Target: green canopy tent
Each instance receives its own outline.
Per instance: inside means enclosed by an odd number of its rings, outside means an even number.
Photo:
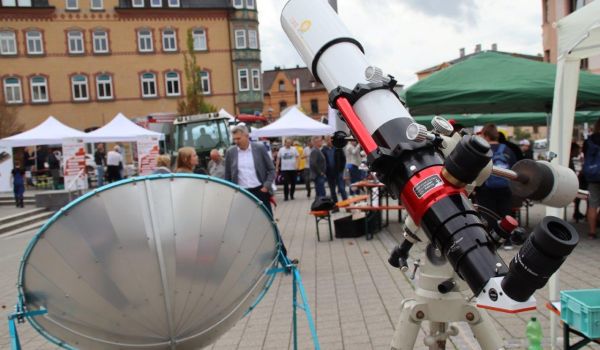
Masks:
[[[466,127],[471,127],[477,125],[483,125],[487,123],[494,123],[500,125],[507,125],[516,126],[525,125],[529,126],[536,125],[546,125],[549,117],[547,113],[536,112],[529,113],[525,112],[523,113],[499,113],[477,114],[467,114],[463,115],[457,114],[442,114],[441,116],[448,120],[452,119]],[[575,123],[586,123],[584,122],[594,123],[600,116],[600,111],[581,111],[575,113]],[[429,126],[434,115],[425,115],[423,116],[413,116],[418,123]]]
[[[542,112],[550,113],[552,107],[556,70],[556,65],[517,57],[508,54],[487,51],[483,52],[443,70],[439,71],[409,87],[404,94],[404,98],[411,115],[485,113]],[[600,109],[600,76],[581,71],[577,99],[577,110],[591,110]]]

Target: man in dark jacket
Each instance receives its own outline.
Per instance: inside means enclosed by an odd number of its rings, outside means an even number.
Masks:
[[[343,176],[346,162],[346,158],[343,149],[337,149],[333,146],[331,137],[327,135],[326,140],[327,144],[323,147],[322,151],[325,157],[326,163],[326,175],[330,190],[332,200],[336,202],[338,201],[336,191],[337,186],[343,200],[347,199],[347,195],[345,190],[345,186]]]
[[[316,198],[318,198],[326,196],[325,184],[326,180],[326,162],[324,154],[320,151],[323,144],[323,138],[320,136],[316,136],[312,138],[312,152],[310,153],[309,164],[311,179],[314,181],[315,185]]]

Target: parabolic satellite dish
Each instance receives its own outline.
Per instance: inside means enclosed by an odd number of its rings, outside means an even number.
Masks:
[[[277,264],[280,244],[277,229],[268,213],[254,196],[230,183],[205,176],[181,174],[134,178],[107,186],[83,196],[60,211],[40,230],[25,252],[19,274],[19,292],[22,303],[27,311],[46,309],[48,314],[28,318],[33,327],[50,340],[67,348],[100,349],[197,349],[210,344],[237,322],[268,286],[271,276],[265,272]]]

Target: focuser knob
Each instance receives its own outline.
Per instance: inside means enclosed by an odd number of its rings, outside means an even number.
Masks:
[[[432,119],[431,123],[435,132],[445,136],[449,136],[453,133],[454,129],[452,125],[444,118],[439,116],[436,116]]]
[[[406,136],[408,140],[417,142],[421,142],[430,139],[430,140],[435,139],[435,136],[429,133],[424,125],[416,123],[411,123],[406,130]]]

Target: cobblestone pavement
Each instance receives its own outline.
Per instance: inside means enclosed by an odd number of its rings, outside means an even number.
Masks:
[[[294,201],[283,202],[280,196],[275,215],[291,258],[299,258],[302,276],[316,324],[322,349],[388,349],[400,312],[402,299],[415,296],[409,279],[400,271],[389,266],[387,260],[389,252],[398,241],[401,225],[395,222],[369,242],[362,237],[354,239],[336,239],[330,242],[322,232],[322,242],[316,240],[314,219],[307,214],[310,204],[305,192],[299,191]],[[276,279],[266,296],[256,309],[209,348],[214,350],[237,349],[292,349],[291,320],[292,287],[291,278],[284,276]],[[34,233],[30,232],[10,237],[0,237],[0,349],[9,348],[9,343],[6,316],[12,309],[15,301],[18,264],[27,245]],[[560,270],[560,285],[562,289],[598,288],[600,284],[600,271],[597,251],[600,247],[600,240],[590,240],[584,234],[579,245]],[[549,292],[544,288],[536,294],[539,311],[514,315],[491,313],[495,327],[504,339],[507,348],[516,349],[525,348],[525,326],[530,316],[537,316],[541,321],[546,342],[543,348],[548,348],[549,324],[549,312],[543,307]],[[24,349],[56,349],[26,323],[18,327]],[[457,324],[461,332],[448,344],[447,349],[479,349],[470,331],[464,324]],[[307,323],[303,314],[299,312],[299,349],[311,349],[312,345]],[[531,213],[531,227],[543,216],[543,206],[535,206]],[[423,332],[419,334],[415,349],[427,349],[423,344]],[[499,252],[507,262],[516,251],[503,251]],[[0,207],[0,217],[13,214]],[[575,225],[580,232],[588,232],[581,223]],[[394,212],[391,216],[394,220],[398,217]]]

